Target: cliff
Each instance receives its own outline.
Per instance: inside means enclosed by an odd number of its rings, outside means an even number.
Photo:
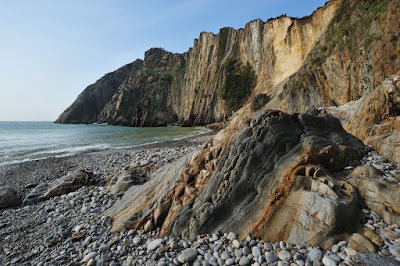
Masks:
[[[235,111],[252,100],[258,94],[273,94],[275,86],[297,72],[320,37],[325,32],[342,1],[335,0],[316,10],[312,16],[300,19],[283,16],[266,22],[255,20],[249,23],[242,29],[222,28],[218,34],[202,32],[190,50],[183,54],[173,54],[160,49],[151,49],[146,52],[143,64],[134,69],[123,79],[103,78],[87,88],[67,110],[55,121],[61,123],[86,123],[94,121],[133,126],[157,126],[175,123],[186,125],[200,125],[224,121]],[[113,84],[105,87],[103,79]],[[102,94],[108,94],[100,100],[95,100]],[[75,115],[82,112],[81,117]],[[90,121],[86,116],[90,113]]]
[[[219,230],[223,232],[235,231],[242,240],[248,235],[270,241],[306,242],[329,249],[337,240],[346,240],[370,251],[382,246],[382,238],[364,226],[363,208],[367,208],[380,215],[386,224],[399,223],[399,173],[394,166],[375,164],[386,159],[379,156],[366,155],[371,146],[394,163],[400,166],[400,143],[399,139],[400,99],[400,48],[399,33],[400,1],[354,0],[350,1],[332,0],[307,18],[297,19],[283,16],[266,22],[256,20],[249,23],[242,29],[223,28],[217,35],[203,32],[186,54],[173,54],[158,48],[147,50],[142,65],[121,83],[108,101],[98,108],[97,121],[130,126],[159,126],[174,123],[187,126],[226,121],[224,128],[198,151],[162,168],[152,176],[147,183],[129,189],[122,200],[104,215],[113,217],[113,230],[118,231],[128,227],[149,231],[159,227],[161,235],[174,235],[189,238]],[[356,242],[361,236],[366,242]]]
[[[142,60],[137,60],[132,63],[124,66],[113,72],[107,74],[101,78],[95,83],[87,87],[78,97],[75,102],[62,113],[55,122],[58,123],[71,123],[75,124],[84,123],[93,123],[98,121],[98,116],[106,103],[110,100],[122,82],[139,69],[142,65]]]

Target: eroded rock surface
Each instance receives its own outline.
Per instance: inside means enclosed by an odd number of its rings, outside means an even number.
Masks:
[[[361,202],[354,186],[342,179],[335,178],[332,174],[349,165],[354,164],[367,152],[367,148],[357,139],[344,131],[338,120],[329,115],[319,117],[308,114],[290,115],[276,111],[258,111],[247,123],[232,120],[232,127],[243,128],[232,139],[220,138],[226,141],[218,143],[219,133],[211,143],[204,146],[191,160],[188,167],[179,175],[167,180],[174,183],[173,187],[162,196],[153,197],[153,201],[148,199],[150,186],[146,184],[141,188],[133,191],[131,209],[125,207],[120,213],[114,212],[114,229],[116,230],[125,224],[134,227],[144,227],[146,222],[161,227],[161,233],[191,238],[218,230],[225,232],[236,231],[241,239],[249,234],[267,240],[287,240],[297,244],[303,241],[316,245],[331,244],[338,235],[353,232],[359,228],[362,221]],[[233,130],[228,127],[225,131]],[[121,221],[123,215],[125,221]]]
[[[95,177],[93,173],[82,170],[78,170],[73,172],[70,172],[64,176],[59,178],[55,180],[52,184],[42,183],[33,188],[31,192],[24,198],[24,203],[30,204],[39,202],[53,197],[58,196],[69,193],[75,191],[84,186],[92,185],[96,183]]]
[[[344,127],[347,131],[359,138],[367,145],[370,145],[380,154],[391,161],[395,165],[400,166],[400,74],[396,74],[388,78],[380,85],[375,88],[368,90],[363,97],[358,100],[339,107],[320,108],[330,113],[341,119]]]

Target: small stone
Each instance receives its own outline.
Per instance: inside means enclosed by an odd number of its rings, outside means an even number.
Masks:
[[[81,213],[86,213],[90,212],[91,208],[92,207],[84,206],[81,208]]]
[[[348,256],[353,256],[357,254],[357,253],[358,252],[353,249],[349,247],[347,247],[346,246],[345,251]]]
[[[242,251],[245,256],[246,254],[246,256],[250,254],[250,249],[246,246],[245,246]]]
[[[385,234],[384,234],[387,238],[391,240],[395,240],[399,238],[400,238],[400,234],[395,232],[391,230],[386,230]]]
[[[198,252],[196,249],[190,248],[188,249],[187,249],[183,251],[181,257],[182,255],[185,260],[185,262],[192,262],[197,258]]]
[[[163,241],[163,239],[156,239],[147,244],[147,249],[148,251],[152,251],[156,249],[160,246],[161,246],[161,245]]]
[[[386,256],[390,256],[391,254],[389,250],[384,248],[384,249],[381,250],[381,253]]]
[[[231,240],[232,241],[237,238],[236,234],[234,232],[230,232],[227,237],[227,239]]]
[[[226,265],[234,265],[235,263],[235,259],[233,258],[228,258],[225,262]]]
[[[332,251],[336,253],[339,252],[340,249],[338,245],[333,245],[331,249]]]
[[[87,262],[91,259],[95,258],[98,254],[97,252],[91,252],[89,253],[83,258],[81,262]]]
[[[139,245],[142,241],[143,240],[139,237],[138,236],[134,237],[132,241],[134,244]]]
[[[313,260],[322,261],[323,256],[323,252],[320,250],[316,248],[312,248],[308,254],[307,256],[307,260],[312,262],[315,261]]]
[[[288,265],[288,262],[284,261],[278,261],[278,266],[284,266]]]
[[[284,261],[288,261],[292,259],[292,256],[290,252],[286,250],[282,250],[280,251],[279,251],[278,255],[279,259],[283,260]]]
[[[99,251],[101,252],[105,252],[110,250],[110,246],[106,244],[101,246],[100,245]]]
[[[173,240],[170,244],[170,248],[174,250],[179,248],[179,246],[178,242],[174,241]]]
[[[267,242],[268,243],[264,243],[264,249],[270,251],[268,250],[272,250],[273,249],[272,244]]]
[[[254,257],[257,257],[262,254],[261,251],[261,250],[258,246],[254,246],[253,248],[252,246],[252,253]]]
[[[339,248],[343,247],[347,245],[347,241],[341,241],[337,244],[339,247]]]
[[[279,261],[279,258],[276,256],[269,253],[267,253],[269,254],[265,256],[267,263],[271,264],[277,261]]]
[[[234,239],[232,243],[232,245],[236,248],[240,248],[240,242],[236,239]]]
[[[182,244],[183,248],[187,248],[186,249],[190,247],[190,245],[187,241],[183,241]]]
[[[71,238],[72,242],[76,242],[82,239],[85,235],[85,233],[83,232],[76,232],[72,234]]]
[[[335,261],[329,257],[325,256],[324,256],[322,260],[323,264],[326,266],[335,266],[337,265],[336,261]]]
[[[280,243],[279,244],[281,249],[285,249],[286,247],[286,243],[284,241],[280,241]]]
[[[389,245],[389,250],[391,254],[395,257],[400,257],[400,248],[399,248],[400,246],[398,245]]]
[[[243,266],[248,265],[252,264],[251,263],[250,259],[248,257],[244,256],[239,260],[239,265]]]
[[[334,260],[334,261],[338,263],[342,261],[342,258],[339,256],[335,254],[331,254],[330,256],[329,254],[329,258]]]

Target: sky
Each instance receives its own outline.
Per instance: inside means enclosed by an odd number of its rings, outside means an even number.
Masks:
[[[265,21],[270,18],[286,14],[293,17],[301,17],[309,15],[317,8],[324,5],[326,0],[210,0],[149,0],[145,1],[127,0],[20,0],[17,1],[0,0],[0,121],[54,121],[76,98],[87,86],[93,83],[105,74],[139,58],[143,59],[145,51],[153,47],[161,47],[171,52],[180,53],[187,51],[202,31],[217,33],[224,27],[243,28],[247,22],[259,18]]]

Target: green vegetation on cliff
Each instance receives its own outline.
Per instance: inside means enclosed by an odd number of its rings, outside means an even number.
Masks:
[[[257,77],[254,71],[251,66],[247,65],[243,65],[238,61],[232,58],[228,58],[222,65],[222,67],[226,74],[225,81],[222,87],[221,96],[224,101],[226,106],[229,111],[235,111],[239,109],[242,105],[245,99],[250,96],[252,90],[256,84]]]

